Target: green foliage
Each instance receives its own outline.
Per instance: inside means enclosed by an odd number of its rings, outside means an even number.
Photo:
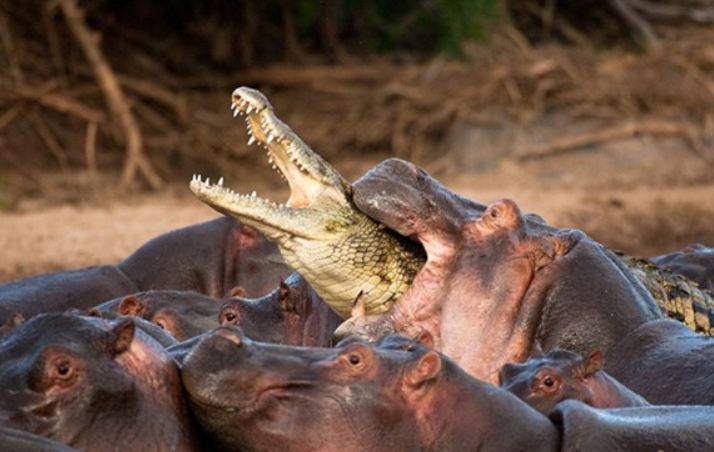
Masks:
[[[347,46],[358,52],[367,53],[373,51],[405,51],[421,53],[445,52],[454,55],[459,54],[461,45],[464,40],[482,39],[485,35],[489,25],[497,16],[499,0],[339,0],[339,15],[337,19],[341,37]],[[319,8],[314,0],[298,0],[297,5],[297,15],[299,27],[304,31],[315,30],[321,20]]]

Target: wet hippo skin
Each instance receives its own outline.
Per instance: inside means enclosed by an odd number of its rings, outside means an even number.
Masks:
[[[658,406],[606,409],[596,409],[575,400],[567,400],[558,404],[550,417],[562,430],[562,452],[605,452],[656,451],[679,452],[706,451],[714,450],[714,406]]]
[[[371,345],[357,341],[346,343],[335,349],[295,347],[250,341],[237,327],[221,327],[203,336],[184,359],[182,378],[196,416],[203,429],[222,447],[231,450],[270,451],[406,451],[423,450],[448,451],[557,451],[559,440],[556,429],[547,419],[506,391],[474,379],[442,355],[417,344],[405,347],[402,342]]]
[[[0,424],[44,436],[82,450],[195,450],[196,438],[184,401],[177,367],[162,346],[135,328],[132,319],[113,321],[70,314],[42,314],[21,325],[0,340]]]
[[[642,324],[662,316],[648,292],[630,272],[603,247],[578,230],[552,228],[535,215],[523,215],[512,200],[502,200],[485,207],[454,194],[413,164],[392,158],[377,165],[354,184],[354,201],[360,209],[388,227],[421,243],[427,253],[427,261],[410,288],[397,302],[391,312],[381,317],[351,319],[338,329],[337,336],[373,329],[381,334],[388,329],[415,338],[425,329],[434,337],[434,345],[475,377],[496,383],[503,363],[525,361],[536,344],[544,350],[563,348],[583,354],[595,349],[607,351],[630,331]]]
[[[219,326],[219,314],[226,299],[215,298],[190,291],[162,290],[154,290],[150,291],[139,292],[114,299],[98,305],[96,309],[101,312],[114,312],[120,314],[138,317],[157,325],[179,341],[185,340],[191,337],[196,336]]]
[[[85,309],[112,298],[137,291],[136,285],[116,267],[109,265],[105,265],[77,270],[45,274],[10,282],[0,286],[0,324],[4,323],[17,312],[26,318],[45,312],[60,311],[72,308]]]
[[[508,390],[542,413],[548,415],[559,402],[568,399],[576,399],[596,408],[609,408],[650,405],[646,400],[626,387],[602,370],[603,362],[603,354],[598,349],[584,358],[577,354],[566,350],[554,350],[542,356],[533,357],[523,364],[507,364],[502,368],[499,376],[501,387]]]
[[[220,314],[220,323],[224,326],[234,325],[240,327],[246,335],[258,341],[294,345],[326,347],[330,345],[333,332],[342,321],[299,274],[293,273],[272,292],[258,299],[234,298],[224,305]]]
[[[714,405],[714,339],[694,333],[675,321],[665,319],[645,324],[633,331],[608,353],[605,366],[606,370],[624,384],[654,404],[673,404]]]

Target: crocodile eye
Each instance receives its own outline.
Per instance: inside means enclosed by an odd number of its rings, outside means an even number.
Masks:
[[[359,356],[355,354],[351,354],[353,355],[350,355],[349,360],[350,364],[355,365],[355,366],[360,364],[361,362],[361,360]]]
[[[158,326],[162,329],[166,330],[166,327],[163,321],[159,320],[156,320],[155,323]]]

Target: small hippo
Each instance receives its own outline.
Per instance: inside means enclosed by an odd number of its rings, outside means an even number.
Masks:
[[[199,335],[218,326],[219,313],[225,300],[211,297],[188,291],[160,290],[152,290],[153,291],[140,292],[111,300],[101,304],[95,308],[101,312],[110,311],[124,315],[142,318],[158,326],[166,331],[179,341],[185,340],[191,337]]]
[[[394,346],[353,342],[335,349],[288,346],[255,342],[245,337],[238,327],[221,327],[203,336],[185,359],[181,375],[197,419],[207,434],[221,447],[231,450],[274,451],[403,451],[426,450],[451,451],[558,451],[559,436],[555,427],[548,419],[506,391],[472,378],[447,358],[416,343],[410,348],[399,342]]]
[[[505,364],[500,373],[500,386],[508,390],[543,414],[548,415],[559,402],[566,399],[575,399],[599,408],[611,408],[650,405],[647,401],[623,385],[603,371],[603,353],[598,350],[592,352],[584,359],[576,353],[565,350],[554,350],[541,357],[535,357],[522,364]]]
[[[714,291],[714,248],[709,247],[701,244],[691,244],[679,251],[654,257],[650,259],[654,264],[680,274],[691,280],[696,282],[701,288]]]
[[[237,325],[250,337],[258,341],[294,345],[326,347],[330,345],[332,334],[342,320],[316,293],[299,273],[293,273],[272,292],[264,297],[256,299],[235,298],[224,305],[220,314],[220,322],[222,326]]]
[[[565,400],[557,405],[550,417],[553,422],[559,426],[562,432],[561,452],[615,452],[648,451],[685,452],[714,450],[714,406],[654,406],[607,409],[597,409],[576,400]]]
[[[293,270],[284,262],[276,245],[269,241],[254,229],[228,217],[221,217],[210,221],[186,227],[158,236],[145,244],[116,266],[136,284],[138,291],[159,290],[171,290],[194,291],[206,295],[219,298],[227,296],[235,286],[240,286],[252,297],[262,296],[273,290],[277,281],[289,275]]]
[[[253,229],[225,216],[203,223],[189,226],[159,236],[149,241],[118,265],[105,265],[41,275],[0,284],[0,326],[17,313],[29,318],[40,313],[64,311],[71,308],[88,309],[102,302],[141,291],[156,290],[176,290],[193,291],[213,297],[225,297],[239,285],[249,297],[258,297],[272,291],[279,280],[293,272],[284,262],[276,246]]]
[[[42,314],[21,325],[0,340],[0,425],[23,430],[50,438],[78,449],[92,451],[115,450],[195,450],[196,439],[183,398],[177,367],[162,346],[135,328],[132,319],[113,321],[70,314]]]
[[[108,320],[119,320],[130,317],[133,321],[136,327],[140,329],[146,334],[166,348],[178,343],[177,339],[164,329],[155,324],[148,321],[142,318],[131,316],[125,316],[119,313],[111,311],[100,311],[95,308],[93,308],[87,311],[86,315],[93,317],[97,317]],[[81,314],[81,311],[75,313]],[[71,310],[67,312],[72,312]]]

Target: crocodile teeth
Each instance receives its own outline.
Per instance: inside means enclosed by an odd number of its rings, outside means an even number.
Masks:
[[[250,195],[251,198],[256,198],[257,196],[257,195],[256,191],[252,191]]]
[[[222,187],[224,182],[224,178],[222,177],[218,180],[217,185],[221,187]]]
[[[252,145],[256,140],[254,136],[251,135],[248,141],[248,145]]]
[[[234,109],[233,112],[233,117],[237,117],[240,112],[240,110],[238,109]]]
[[[253,106],[248,106],[247,111],[246,109],[246,113],[250,114],[250,112],[251,114],[253,110]]]

